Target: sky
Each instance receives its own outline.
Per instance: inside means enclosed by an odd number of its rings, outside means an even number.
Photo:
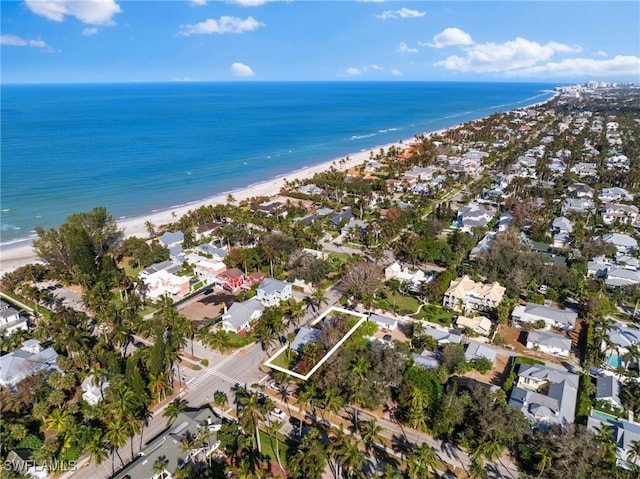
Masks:
[[[473,81],[580,83],[591,80],[640,83],[640,2],[636,1],[438,1],[210,0],[154,1],[114,0],[25,0],[0,2],[1,83],[46,83],[212,81]]]

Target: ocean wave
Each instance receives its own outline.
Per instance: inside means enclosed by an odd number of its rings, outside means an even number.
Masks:
[[[10,208],[6,208],[1,210],[3,212],[9,212],[10,210]]]
[[[370,133],[372,134],[360,135],[355,135],[351,136],[350,140],[355,140],[364,139],[372,137],[376,135],[376,133]]]
[[[13,224],[9,223],[4,223],[0,225],[0,230],[3,231],[17,231],[22,229],[22,228]]]

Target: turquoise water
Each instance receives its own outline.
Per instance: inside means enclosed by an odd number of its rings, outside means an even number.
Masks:
[[[607,365],[613,368],[617,368],[622,366],[622,361],[621,357],[617,354],[615,353],[611,353],[607,358]]]
[[[1,139],[0,242],[5,243],[32,236],[34,226],[58,226],[68,215],[102,205],[118,218],[142,215],[224,193],[359,151],[431,131],[548,99],[556,85],[521,83],[354,82],[244,83],[189,83],[57,85],[1,85],[2,106]]]
[[[592,409],[591,413],[591,417],[592,416],[598,419],[614,423],[618,423],[618,418],[614,416],[598,410]]]

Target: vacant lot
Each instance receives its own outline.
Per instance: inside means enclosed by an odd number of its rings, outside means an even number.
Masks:
[[[225,305],[228,309],[233,303],[237,302],[237,298],[233,295],[226,292],[219,293],[215,292],[207,295],[203,294],[192,300],[186,305],[180,309],[180,314],[184,315],[186,318],[195,323],[198,328],[208,325],[215,321],[223,312]]]

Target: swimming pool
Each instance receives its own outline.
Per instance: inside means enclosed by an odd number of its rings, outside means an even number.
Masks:
[[[601,420],[613,423],[617,423],[619,420],[618,418],[610,414],[595,409],[591,409],[591,416]]]
[[[620,356],[616,353],[612,353],[608,355],[607,360],[607,365],[613,368],[617,368],[622,366],[622,360]]]

